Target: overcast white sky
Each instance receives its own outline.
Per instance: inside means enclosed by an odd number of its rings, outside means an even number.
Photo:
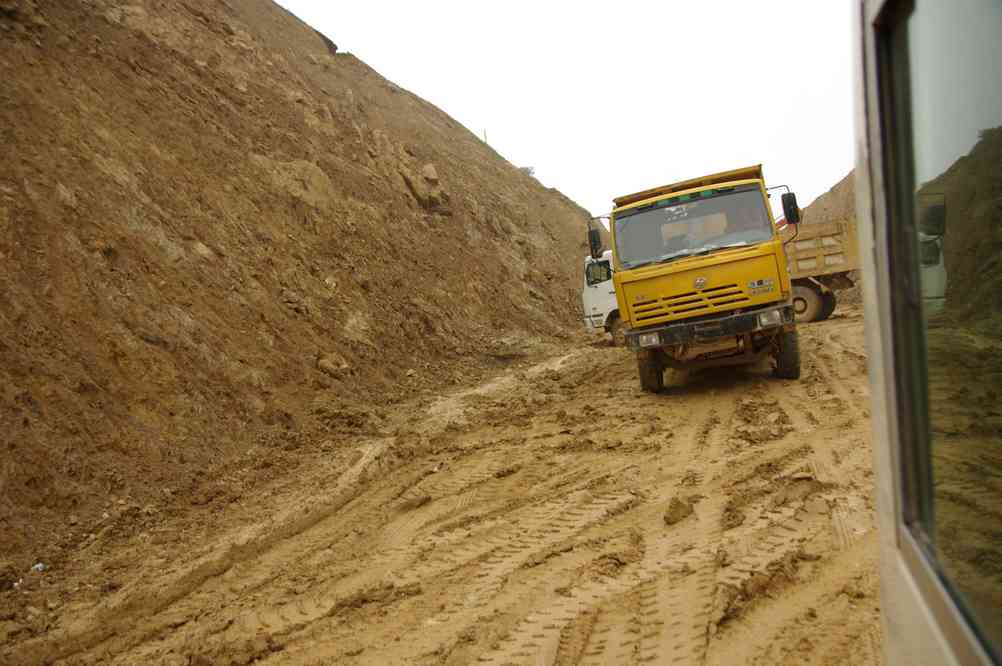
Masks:
[[[280,4],[395,83],[430,101],[481,137],[516,166],[532,166],[539,181],[559,189],[596,215],[609,212],[612,197],[682,179],[761,162],[769,184],[788,184],[797,192],[802,208],[839,181],[853,166],[851,3],[846,0],[685,0],[590,2],[510,0],[490,3],[448,0],[433,2],[278,0]]]

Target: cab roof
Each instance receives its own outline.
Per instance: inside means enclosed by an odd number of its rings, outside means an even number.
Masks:
[[[682,191],[742,180],[763,180],[762,164],[758,164],[690,179],[614,198],[615,207],[618,208],[656,197]]]

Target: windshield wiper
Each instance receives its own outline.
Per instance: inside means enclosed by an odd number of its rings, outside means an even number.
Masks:
[[[740,241],[738,242],[722,246],[714,245],[704,246],[692,251],[692,256],[703,256],[715,251],[743,247],[750,244],[746,241]]]
[[[665,255],[636,263],[631,264],[626,268],[630,269],[637,268],[653,264],[667,263],[675,259],[690,256],[693,251],[687,250],[682,250],[682,251],[670,253]]]
[[[669,263],[674,260],[694,256],[704,256],[718,250],[728,249],[750,245],[746,240],[735,243],[723,246],[709,245],[698,248],[681,250],[663,255],[659,257],[633,264],[628,265],[626,269],[632,269],[655,264]]]

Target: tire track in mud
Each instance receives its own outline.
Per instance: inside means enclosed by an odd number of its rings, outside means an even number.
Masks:
[[[868,448],[862,445],[853,447],[847,456],[843,448],[845,428],[860,419],[866,420],[868,411],[859,407],[860,399],[859,392],[849,385],[854,375],[841,372],[832,359],[832,353],[847,356],[864,384],[866,380],[866,356],[850,348],[840,333],[854,324],[832,325],[831,323],[806,325],[804,338],[811,350],[803,359],[805,370],[803,379],[799,382],[796,390],[803,398],[788,412],[799,433],[811,433],[812,451],[807,461],[810,472],[819,482],[832,486],[845,486],[848,472],[855,472],[869,464]],[[837,547],[845,549],[864,532],[850,517],[859,515],[847,506],[844,499],[832,498],[831,527]],[[865,451],[866,460],[846,460],[850,456],[856,459],[857,451]],[[840,414],[849,415],[849,421],[833,422]]]
[[[855,552],[862,536],[873,529],[872,506],[866,501],[867,485],[859,483],[869,467],[869,449],[857,423],[865,424],[869,413],[857,406],[861,396],[852,386],[853,376],[842,373],[829,354],[846,351],[840,338],[810,327],[804,360],[804,375],[792,392],[806,397],[786,410],[795,428],[768,448],[784,451],[779,457],[762,462],[748,475],[738,478],[728,491],[741,508],[741,516],[726,530],[724,558],[718,577],[716,620],[709,658],[713,664],[746,663],[757,663],[761,654],[772,654],[760,663],[779,663],[768,647],[782,642],[785,633],[799,626],[809,603],[822,603],[817,596],[806,595],[802,590],[814,590],[816,571],[824,571],[839,553]],[[847,584],[840,571],[823,589],[827,595]],[[814,655],[801,654],[797,659],[782,663],[818,663]],[[826,650],[838,652],[838,636],[826,638]],[[760,618],[769,618],[768,631],[753,624]],[[798,651],[811,642],[796,645]],[[791,451],[790,444],[801,444]]]
[[[566,597],[528,613],[496,650],[481,656],[479,661],[486,664],[533,663],[629,664],[636,663],[700,663],[706,647],[706,633],[712,601],[714,564],[713,557],[707,546],[717,536],[712,531],[704,535],[705,543],[693,543],[688,533],[661,539],[654,549],[648,548],[640,564],[622,573],[618,578],[590,581],[572,588]],[[588,627],[575,651],[579,656],[570,661],[561,645],[568,641],[567,633],[575,624],[586,622]],[[708,520],[712,520],[713,508],[701,507]]]
[[[831,399],[841,399],[830,389],[830,382],[818,357],[818,350],[823,348],[823,344],[817,338],[823,334],[818,328],[819,324],[809,324],[800,327],[801,353],[801,379],[783,383],[788,389],[785,402],[792,403],[788,413],[797,430],[805,434],[826,426],[831,417],[832,408],[840,406],[831,404]],[[798,396],[799,399],[790,400],[790,396]]]
[[[837,367],[833,354],[837,353],[852,358],[851,363],[858,366],[861,355],[856,352],[850,352],[836,332],[829,329],[819,331],[812,341],[814,348],[812,356],[823,386],[833,397],[824,401],[834,408],[847,413],[857,419],[865,415],[866,409],[860,405],[865,402],[859,391],[851,385],[846,375],[839,370],[846,364]],[[861,384],[865,384],[867,376],[864,371]]]
[[[867,542],[857,542],[851,549],[834,553],[831,557],[815,564],[820,570],[809,579],[800,581],[786,579],[780,574],[777,585],[770,588],[758,604],[745,608],[740,616],[729,621],[722,630],[729,641],[716,641],[711,645],[712,663],[729,665],[737,663],[771,665],[854,663],[879,663],[879,629],[875,616],[876,578],[875,554]],[[855,576],[868,572],[874,583],[871,598],[862,595]],[[852,612],[855,602],[874,610],[861,616]],[[877,635],[877,646],[871,641]],[[775,603],[774,599],[783,600],[782,604]]]
[[[428,556],[395,572],[399,587],[420,586],[427,593],[416,601],[424,610],[417,614],[423,619],[419,626],[397,626],[408,638],[405,648],[392,648],[397,659],[402,649],[414,660],[437,651],[448,651],[448,645],[472,618],[486,614],[488,609],[503,608],[497,597],[504,591],[510,595],[512,585],[526,593],[536,593],[544,579],[527,582],[528,587],[510,579],[524,569],[558,556],[564,550],[574,550],[572,540],[582,532],[599,528],[599,533],[618,529],[603,526],[607,519],[631,508],[637,499],[631,492],[620,491],[597,493],[587,488],[594,479],[615,474],[617,469],[595,470],[586,475],[572,468],[566,474],[548,478],[558,494],[528,502],[486,525],[481,522],[471,531],[459,528],[449,533],[428,535]],[[566,568],[585,562],[585,556],[572,553],[572,562],[561,565]],[[440,608],[432,601],[444,595],[450,600]],[[367,650],[368,659],[378,659],[380,650]],[[325,627],[311,627],[310,636],[325,632]],[[420,551],[422,546],[416,541],[411,549]],[[578,466],[587,467],[587,461],[581,461]]]
[[[196,633],[212,635],[216,644],[238,644],[262,632],[274,636],[292,633],[332,613],[344,599],[354,594],[364,594],[366,587],[378,588],[384,577],[407,562],[411,551],[406,544],[421,526],[434,519],[436,514],[449,512],[454,508],[446,503],[431,504],[387,522],[383,507],[395,500],[406,503],[421,485],[421,481],[400,492],[391,483],[368,489],[365,493],[348,500],[344,508],[352,512],[351,525],[384,525],[379,534],[380,552],[361,573],[348,571],[332,572],[314,581],[313,589],[299,595],[293,602],[276,604],[272,599],[248,608],[242,599],[258,590],[266,581],[274,584],[275,571],[261,560],[295,561],[294,554],[318,548],[319,544],[336,538],[329,531],[323,534],[324,520],[339,522],[336,513],[323,516],[316,522],[273,544],[282,554],[266,550],[246,559],[229,564],[228,571],[250,567],[240,591],[228,606],[236,606],[236,612],[225,609],[216,625],[225,625],[223,630],[203,630]],[[116,639],[116,650],[133,648],[170,625],[177,613],[173,607],[182,604],[178,611],[184,611],[183,596],[153,614],[136,632],[123,632]],[[477,486],[503,468],[499,455],[487,456],[478,467],[488,466],[488,470],[466,469],[461,465],[456,480],[428,485],[436,492],[463,491]],[[234,596],[223,591],[226,586],[222,581],[209,589],[200,591],[200,596]],[[195,640],[190,630],[182,630],[186,643]],[[361,511],[351,511],[354,504],[360,504]],[[169,609],[168,617],[156,617]],[[190,611],[194,615],[197,602]]]
[[[365,562],[364,567],[354,563],[336,568],[311,579],[308,588],[291,595],[291,599],[277,600],[274,595],[258,601],[254,597],[235,600],[239,609],[235,614],[227,613],[222,632],[213,632],[209,623],[202,622],[182,641],[187,644],[202,644],[209,654],[223,654],[259,636],[285,640],[321,620],[357,606],[411,596],[420,592],[421,586],[397,579],[394,572],[408,565],[414,554],[406,545],[415,535],[423,523],[437,514],[451,510],[448,505],[430,503],[383,522],[373,549],[376,554]],[[355,522],[380,524],[380,518],[386,518],[382,512],[372,509],[359,513]],[[375,496],[392,497],[397,491],[384,489]],[[266,573],[273,575],[279,570],[269,568]]]
[[[636,500],[632,495],[625,499],[617,495],[597,495],[578,501],[571,495],[586,493],[582,487],[590,477],[587,469],[571,469],[562,476],[549,475],[549,481],[563,486],[566,479],[582,480],[562,493],[548,499],[529,493],[518,504],[504,503],[492,517],[482,517],[469,527],[459,527],[429,535],[426,539],[438,552],[407,572],[407,579],[416,581],[448,572],[454,572],[497,551],[511,550],[514,544],[527,544],[533,536],[547,539],[560,528],[572,524],[583,514],[579,508],[567,509],[568,505],[573,506],[592,503],[602,506],[603,511],[615,510],[609,505],[622,501],[625,505]],[[502,494],[499,490],[494,498],[489,491],[481,499],[482,504],[489,504],[498,500]],[[541,472],[538,477],[530,476],[532,487],[542,476]],[[584,468],[588,465],[578,464]]]
[[[477,543],[488,548],[477,557],[471,558],[468,550],[463,556],[464,561],[442,577],[449,587],[451,600],[444,608],[431,614],[417,642],[426,651],[432,651],[448,642],[458,629],[469,625],[470,620],[521,605],[527,597],[533,597],[548,588],[547,582],[581,567],[595,557],[582,548],[590,540],[608,541],[612,530],[622,530],[617,526],[604,526],[609,518],[628,510],[636,503],[636,497],[628,491],[605,493],[581,502],[588,491],[577,487],[564,496],[532,508],[527,515],[512,516],[510,526],[520,526]],[[558,603],[538,612],[540,620],[545,621],[546,627],[532,629],[524,642],[534,644],[540,641],[540,631],[550,638],[552,615],[566,611],[565,605]]]
[[[583,409],[584,393],[551,391],[545,404],[531,401],[536,384],[509,380],[480,388],[500,396],[465,406],[462,395],[482,395],[475,389],[441,401],[435,414],[408,426],[413,433],[431,433],[461,412],[466,425],[449,431],[447,440],[381,475],[364,479],[345,503],[298,531],[287,527],[287,537],[230,564],[224,575],[206,578],[191,593],[143,616],[135,628],[71,653],[76,658],[127,664],[161,660],[171,652],[184,658],[245,656],[269,664],[307,663],[536,664],[574,665],[621,664],[716,664],[719,654],[746,654],[727,642],[744,630],[743,623],[797,589],[796,567],[815,567],[816,546],[802,565],[804,544],[830,540],[833,559],[856,552],[866,512],[858,473],[867,463],[866,441],[844,430],[830,410],[853,393],[838,382],[853,382],[818,356],[825,330],[811,327],[805,335],[805,379],[798,383],[766,379],[758,370],[741,373],[710,372],[657,396],[637,394],[632,365],[604,350],[575,355],[574,377],[603,372],[607,390]],[[764,655],[798,613],[783,606],[771,634],[751,641],[746,656]],[[535,405],[533,419],[504,422],[505,405]],[[689,515],[667,521],[664,513],[674,498],[692,507]],[[836,580],[800,596],[814,603],[843,584]],[[835,337],[826,351],[837,354],[845,339]],[[735,524],[727,510],[736,507],[743,515]],[[557,366],[567,372],[566,355]],[[567,413],[587,416],[579,423]]]
[[[699,502],[691,519],[666,533],[660,510],[677,488],[669,489],[662,486],[653,488],[650,504],[658,510],[637,523],[646,544],[644,555],[640,563],[613,581],[598,581],[575,587],[569,599],[561,600],[553,614],[527,616],[502,648],[481,657],[485,664],[526,663],[636,664],[643,663],[701,663],[706,646],[707,626],[711,609],[715,544],[719,537],[720,503],[705,499]],[[687,438],[692,463],[715,459],[723,444],[724,422],[716,409],[706,408]],[[560,648],[570,627],[585,621],[590,628],[575,651],[580,656],[571,662]]]
[[[758,524],[765,523],[765,527],[754,526],[751,531],[754,536],[748,543],[747,551],[745,555],[727,568],[719,577],[719,583],[736,591],[742,591],[753,578],[768,572],[770,566],[793,553],[815,533],[826,528],[827,517],[823,522],[802,507],[796,508],[784,507],[761,516]]]
[[[705,659],[717,564],[715,556],[721,539],[722,496],[711,489],[722,465],[726,465],[725,443],[734,430],[738,399],[735,395],[721,411],[711,406],[695,438],[691,464],[702,469],[703,479],[693,484],[691,494],[698,499],[693,511],[694,525],[687,525],[688,519],[678,525],[685,530],[672,529],[649,548],[651,567],[643,575],[648,577],[641,592],[642,606],[636,663],[702,664]],[[653,525],[654,530],[663,530],[665,526]],[[710,494],[706,497],[701,495],[701,490]]]
[[[156,592],[137,590],[120,602],[101,606],[91,611],[83,622],[17,646],[10,652],[14,663],[42,663],[68,658],[101,648],[108,640],[126,641],[126,648],[133,646],[169,628],[170,620],[156,622],[156,618],[195,594],[209,581],[216,580],[236,565],[256,558],[315,526],[343,508],[354,499],[369,468],[377,464],[387,448],[387,441],[378,441],[362,447],[355,463],[337,478],[329,498],[313,510],[304,515],[288,510],[253,534],[242,534],[222,548],[186,566],[181,573],[160,584]]]
[[[464,589],[460,601],[447,608],[443,617],[432,617],[430,622],[454,629],[452,617],[477,611],[489,597],[494,586],[521,563],[519,555],[567,537],[573,531],[601,518],[619,501],[628,501],[632,498],[599,497],[589,502],[581,502],[572,494],[531,505],[517,521],[498,523],[498,530],[486,536],[474,536],[469,544],[451,543],[432,533],[415,539],[417,531],[440,515],[454,510],[450,502],[431,502],[387,525],[378,539],[382,544],[366,562],[364,570],[318,587],[288,604],[253,609],[235,620],[232,633],[221,637],[221,644],[238,644],[248,636],[267,635],[293,639],[312,628],[313,624],[332,616],[353,599],[382,594],[389,580],[393,590],[421,590],[437,578],[457,583],[471,562],[478,566],[479,572],[468,580],[474,582],[474,589]],[[485,460],[457,466],[455,479],[428,484],[436,489],[451,488],[464,495],[479,487],[486,478],[493,479],[506,462],[497,455],[485,455]],[[422,554],[433,553],[443,544],[451,547],[444,558],[428,558],[415,565]]]

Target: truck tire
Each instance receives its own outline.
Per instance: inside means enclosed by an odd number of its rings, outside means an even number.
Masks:
[[[618,316],[613,316],[609,328],[612,339],[612,345],[616,347],[621,347],[625,346],[625,326],[622,321]]]
[[[793,303],[796,322],[801,323],[813,322],[818,320],[823,309],[823,297],[819,290],[810,286],[799,284],[793,285]]]
[[[822,293],[822,309],[819,315],[818,321],[827,320],[834,312],[837,304],[835,294],[829,290]]]
[[[657,393],[663,389],[664,369],[658,358],[654,354],[648,355],[638,355],[638,371],[641,387],[644,392]]]
[[[798,333],[795,329],[790,331],[783,331],[778,334],[776,342],[776,350],[774,354],[775,365],[773,373],[777,378],[786,379],[799,379],[801,370]]]

